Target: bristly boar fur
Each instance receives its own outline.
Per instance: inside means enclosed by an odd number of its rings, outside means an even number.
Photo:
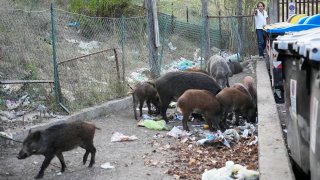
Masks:
[[[159,114],[160,110],[160,102],[158,94],[154,83],[150,81],[145,81],[147,82],[141,82],[137,84],[136,85],[131,91],[130,93],[132,94],[133,100],[133,104],[134,116],[137,121],[138,119],[136,109],[138,103],[139,105],[140,118],[142,115],[142,110],[144,103],[145,102],[146,102],[148,110],[148,114],[152,114],[151,108],[151,104],[153,104],[155,106],[156,110],[156,114]]]
[[[211,131],[215,129],[220,129],[219,123],[220,123],[222,116],[222,114],[220,104],[218,100],[216,99],[215,95],[210,92],[206,90],[189,89],[184,92],[179,98],[177,102],[177,106],[180,110],[182,112],[183,118],[182,122],[184,130],[189,131],[189,129],[187,123],[189,117],[194,110],[200,110],[203,114],[208,124]]]
[[[91,158],[90,162],[89,167],[92,167],[95,162],[96,149],[93,144],[93,140],[95,132],[95,129],[100,129],[95,126],[91,124],[84,122],[75,122],[71,123],[65,123],[57,125],[52,126],[44,130],[32,132],[29,131],[29,134],[23,142],[23,146],[18,155],[17,156],[18,159],[24,159],[32,155],[44,155],[45,157],[38,175],[34,178],[38,179],[43,177],[45,169],[47,168],[53,158],[57,156],[61,164],[61,172],[65,171],[66,166],[62,152],[68,151],[73,149],[78,146],[83,147],[86,151],[83,157],[83,164],[85,164],[87,160],[89,153],[91,153]]]
[[[246,76],[246,78],[245,76],[242,82],[243,84],[246,88],[250,94],[253,100],[255,107],[257,107],[257,96],[256,87],[254,79],[250,76]]]
[[[191,89],[200,89],[207,90],[213,94],[217,94],[221,89],[219,85],[217,84],[213,78],[203,73],[195,72],[188,72],[169,72],[159,78],[155,82],[156,88],[160,98],[161,106],[161,114],[164,119],[168,123],[168,119],[166,113],[167,109],[169,105],[172,100],[177,100],[186,90]]]
[[[255,122],[256,113],[255,112],[255,108],[250,96],[247,94],[242,92],[238,89],[233,87],[228,87],[230,88],[225,88],[216,95],[216,97],[222,106],[223,108],[224,115],[223,120],[225,124],[226,122],[226,118],[228,113],[230,113],[234,112],[236,115],[236,117],[240,117],[238,116],[241,115],[251,122]],[[239,119],[237,119],[237,124],[239,121]]]
[[[206,71],[213,77],[220,86],[222,89],[226,87],[230,87],[229,82],[229,77],[233,76],[232,75],[232,73],[227,62],[223,57],[218,55],[211,56],[207,63],[206,67]]]

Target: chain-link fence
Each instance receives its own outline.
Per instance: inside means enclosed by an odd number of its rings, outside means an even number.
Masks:
[[[219,48],[223,50],[226,50],[233,53],[238,53],[245,56],[250,55],[256,54],[257,51],[256,40],[254,25],[254,21],[253,16],[227,16],[221,17],[217,16],[209,17],[209,22],[210,30],[212,31],[216,38],[215,40],[211,41],[211,45]]]
[[[6,110],[11,101],[19,103],[17,107],[9,108],[17,111],[21,109],[30,111],[36,109],[41,105],[57,110],[53,90],[53,79],[59,86],[59,102],[65,110],[73,112],[83,108],[103,103],[109,100],[125,96],[129,89],[126,82],[132,85],[137,81],[146,80],[140,77],[142,73],[150,78],[150,70],[147,27],[147,16],[114,18],[100,17],[92,17],[71,13],[54,7],[52,12],[49,7],[40,11],[33,11],[0,9],[0,57],[1,61],[0,72],[0,82],[11,81],[12,85],[5,84],[0,90],[0,108]],[[197,19],[193,16],[188,22],[160,12],[158,16],[160,36],[160,45],[157,56],[162,68],[162,73],[176,61],[187,60],[204,68],[204,62],[200,61],[203,53],[202,45],[204,33],[203,25],[204,19]],[[244,54],[255,54],[255,37],[253,31],[253,22],[252,17],[231,17],[225,18],[209,18],[210,37],[211,47],[215,46],[233,53],[240,52]],[[30,105],[22,106],[21,98],[26,96],[30,99]],[[13,83],[23,80],[24,84],[15,84]],[[52,27],[56,28],[52,35]],[[56,67],[57,73],[53,73]]]

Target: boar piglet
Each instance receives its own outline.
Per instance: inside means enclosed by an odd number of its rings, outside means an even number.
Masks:
[[[238,89],[234,87],[229,87],[231,88],[226,88],[219,92],[216,96],[216,97],[222,106],[224,114],[223,120],[225,124],[226,122],[226,117],[228,113],[230,113],[234,112],[236,115],[236,123],[240,123],[238,118],[240,114],[241,115],[251,122],[255,122],[255,119],[256,115],[254,105],[251,98],[248,94],[244,93]]]
[[[189,117],[191,113],[195,110],[199,111],[200,110],[203,114],[209,126],[209,128],[212,132],[215,129],[220,129],[219,122],[220,124],[222,112],[221,111],[220,104],[216,98],[215,95],[210,92],[206,90],[188,89],[190,90],[185,91],[179,98],[177,102],[177,106],[181,112],[183,116],[182,125],[183,123],[183,129],[187,131],[189,131],[189,129],[187,123]]]
[[[93,144],[93,140],[95,132],[95,129],[100,129],[93,125],[85,122],[75,122],[71,123],[65,123],[57,125],[52,126],[44,130],[40,131],[30,132],[26,138],[23,142],[23,146],[18,155],[17,156],[18,159],[24,159],[34,154],[37,155],[44,155],[45,157],[38,175],[34,178],[38,179],[43,177],[45,169],[47,168],[53,158],[57,156],[61,164],[61,172],[64,172],[66,166],[62,152],[70,150],[78,146],[82,147],[86,150],[83,159],[83,164],[85,164],[87,160],[89,153],[91,153],[91,158],[89,166],[90,168],[95,162],[95,157],[96,149]]]
[[[165,121],[168,122],[168,119],[166,113],[168,107],[171,101],[175,99],[176,101],[187,89],[198,89],[207,90],[214,95],[218,93],[221,89],[218,85],[213,78],[203,73],[197,72],[190,72],[184,71],[186,72],[169,72],[159,78],[155,82],[156,88],[160,98],[161,106],[161,114]]]
[[[156,110],[156,114],[159,114],[160,110],[160,104],[159,97],[156,90],[155,86],[156,85],[152,82],[146,81],[148,82],[143,82],[136,84],[136,85],[132,90],[130,93],[132,93],[133,100],[133,104],[134,116],[136,120],[138,120],[137,115],[136,108],[138,103],[139,103],[139,107],[140,117],[142,116],[142,110],[144,103],[145,102],[146,102],[148,110],[148,114],[150,114],[152,113],[151,108],[151,103],[155,106]]]
[[[227,65],[227,60],[223,58],[224,57],[217,55],[211,56],[207,63],[206,68],[207,72],[213,77],[220,86],[222,89],[230,86],[229,83],[229,77],[231,77],[233,75],[230,69],[228,63]]]

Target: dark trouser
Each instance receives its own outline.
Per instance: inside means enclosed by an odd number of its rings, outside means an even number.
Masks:
[[[257,39],[258,42],[259,56],[264,56],[265,42],[264,43],[263,30],[261,29],[256,29]]]

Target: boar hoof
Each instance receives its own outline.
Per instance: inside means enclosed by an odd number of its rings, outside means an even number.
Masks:
[[[39,179],[43,178],[43,174],[38,174],[38,175],[33,178],[35,179]]]

